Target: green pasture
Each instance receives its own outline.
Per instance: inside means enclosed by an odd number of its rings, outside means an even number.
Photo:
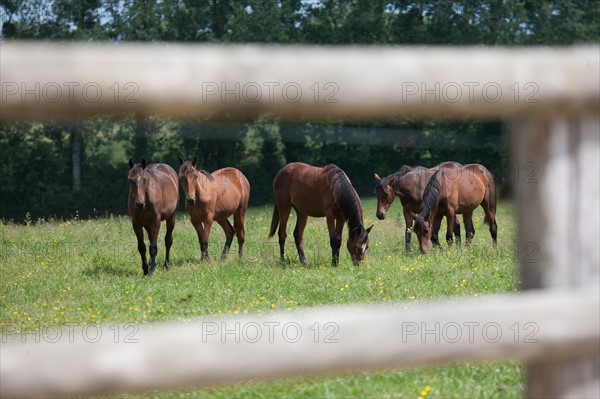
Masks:
[[[267,240],[272,206],[250,208],[247,215],[245,255],[238,260],[236,240],[227,261],[219,260],[225,237],[219,225],[214,225],[209,243],[210,263],[200,263],[200,251],[196,234],[185,211],[178,216],[171,256],[171,270],[164,272],[164,223],[159,242],[157,272],[150,278],[142,278],[141,264],[129,217],[120,216],[89,220],[27,220],[25,224],[0,224],[0,322],[23,331],[34,331],[47,324],[77,324],[146,323],[168,320],[187,320],[214,314],[255,314],[328,304],[431,300],[453,296],[480,297],[517,290],[518,284],[515,222],[511,203],[500,203],[498,211],[499,247],[494,249],[480,209],[474,216],[476,235],[471,249],[444,246],[425,256],[419,255],[414,237],[412,253],[404,253],[404,224],[399,203],[393,204],[385,221],[375,220],[375,199],[367,198],[363,202],[366,225],[374,224],[365,264],[354,267],[345,248],[346,230],[338,268],[331,268],[329,241],[324,219],[310,219],[305,232],[305,248],[308,264],[304,266],[299,263],[292,235],[295,217],[289,221],[286,262],[279,262],[277,239]],[[412,398],[521,397],[523,387],[521,365],[516,362],[499,362],[309,378],[263,383],[250,381],[226,387],[170,392],[150,392],[146,397],[385,397]],[[446,234],[444,224],[440,236]]]

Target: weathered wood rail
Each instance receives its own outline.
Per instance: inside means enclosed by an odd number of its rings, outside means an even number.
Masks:
[[[183,117],[244,118],[270,112],[288,120],[317,119],[383,119],[404,116],[471,118],[499,118],[526,113],[541,115],[592,113],[598,110],[600,83],[597,47],[508,49],[473,47],[469,48],[317,47],[221,46],[127,44],[44,44],[2,43],[0,65],[3,118],[41,114],[88,114],[101,112],[118,113],[134,111]]]

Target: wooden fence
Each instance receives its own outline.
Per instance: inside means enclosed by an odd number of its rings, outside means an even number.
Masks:
[[[363,305],[310,309],[245,318],[205,319],[185,324],[156,324],[137,330],[133,325],[44,330],[25,340],[17,331],[4,331],[0,361],[0,394],[4,397],[87,395],[204,385],[254,378],[270,378],[472,360],[515,358],[526,361],[527,397],[600,397],[600,180],[600,52],[598,47],[550,48],[338,48],[230,46],[44,44],[2,43],[0,47],[1,120],[35,116],[138,112],[186,117],[249,118],[268,111],[288,120],[343,119],[382,120],[402,117],[509,118],[512,161],[523,175],[515,189],[519,223],[518,249],[523,293],[475,300],[455,300],[429,304]]]

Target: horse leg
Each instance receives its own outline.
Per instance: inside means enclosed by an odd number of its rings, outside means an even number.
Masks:
[[[466,243],[467,247],[470,247],[473,238],[475,233],[475,231],[472,218],[472,212],[471,212],[463,214],[463,219],[466,232]]]
[[[337,267],[339,260],[339,250],[341,246],[341,237],[339,240],[337,237],[335,216],[329,211],[326,215],[326,220],[330,238],[330,245],[332,252],[332,265]]]
[[[241,207],[234,215],[234,225],[235,233],[237,237],[239,251],[238,252],[240,258],[243,253],[243,248],[245,240],[245,231],[244,227],[246,207]]]
[[[198,239],[200,245],[201,253],[201,261],[205,260],[205,252],[207,256],[207,251],[208,246],[207,243],[207,239],[204,234],[204,227],[202,222],[192,222],[193,225],[197,233]]]
[[[138,251],[140,254],[142,262],[142,267],[144,276],[148,275],[148,266],[146,256],[146,247],[144,241],[143,231],[143,227],[140,225],[133,224],[133,228],[137,238],[138,246]]]
[[[440,217],[434,216],[432,226],[432,232],[431,241],[434,246],[441,248],[441,245],[439,241],[439,231],[441,227],[441,225],[442,217]]]
[[[221,257],[223,260],[227,258],[227,255],[229,251],[235,232],[233,227],[227,218],[220,220],[216,222],[222,227],[226,237],[226,241]]]
[[[457,246],[461,247],[461,229],[460,224],[457,217],[455,215],[455,220],[453,232],[454,234],[454,236]],[[463,219],[464,221],[464,216]]]
[[[164,265],[164,269],[166,272],[169,268],[170,256],[170,249],[172,245],[173,240],[172,235],[175,225],[176,216],[176,212],[172,212],[174,213],[166,220],[166,225],[167,229],[165,237],[166,256]]]
[[[278,233],[280,250],[280,258],[282,261],[284,260],[285,242],[287,235],[286,231],[288,218],[292,207],[288,204],[284,204],[286,205],[280,207],[278,203],[279,221],[279,229]]]
[[[211,231],[212,223],[213,223],[212,216],[206,220],[203,224],[204,229],[203,234],[203,241],[200,242],[202,255],[201,260],[209,261],[208,248],[208,242]]]
[[[408,209],[404,208],[403,213],[405,221],[405,251],[408,252],[410,251],[410,246],[412,235],[412,227],[414,222],[414,218],[412,212]]]
[[[453,243],[453,234],[455,222],[455,216],[454,211],[453,209],[449,209],[447,214],[446,215],[447,221],[447,225],[446,240],[448,245],[451,246]]]
[[[297,212],[297,220],[296,225],[294,231],[294,236],[295,242],[300,260],[302,264],[306,264],[306,260],[303,248],[303,236],[304,230],[306,226],[308,217],[305,215]]]
[[[147,231],[149,236],[150,246],[149,245],[150,258],[150,262],[149,267],[148,274],[153,274],[155,270],[156,265],[157,247],[157,241],[159,233],[161,221],[159,217]]]

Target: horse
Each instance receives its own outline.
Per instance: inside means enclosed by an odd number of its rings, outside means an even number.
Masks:
[[[475,232],[472,220],[472,212],[481,204],[485,214],[484,223],[488,224],[494,247],[497,247],[497,224],[495,219],[496,205],[496,190],[493,175],[484,166],[477,164],[468,164],[457,170],[444,168],[439,169],[431,178],[424,191],[421,210],[415,219],[415,232],[418,236],[421,253],[426,253],[428,249],[428,243],[433,231],[440,226],[442,217],[446,216],[448,225],[447,240],[452,240],[449,236],[450,227],[455,223],[455,214],[462,214],[466,232],[466,241],[469,246]]]
[[[405,222],[405,250],[410,252],[410,246],[412,235],[412,227],[416,215],[420,210],[424,190],[427,183],[436,171],[442,168],[449,169],[460,169],[462,165],[456,162],[449,161],[441,163],[431,168],[427,168],[420,166],[412,167],[405,165],[397,172],[386,177],[382,178],[375,172],[375,179],[376,183],[375,192],[378,201],[377,204],[376,217],[380,220],[384,219],[389,208],[397,195],[400,199],[403,210],[403,214]],[[460,224],[456,221],[453,230],[457,243],[460,244]],[[434,244],[439,246],[438,233],[439,229],[433,231],[431,240]]]
[[[169,269],[170,250],[172,243],[172,233],[175,226],[176,212],[179,196],[179,189],[176,172],[171,166],[161,163],[147,165],[145,158],[138,164],[134,164],[133,159],[129,159],[129,168],[128,179],[130,184],[128,200],[128,209],[132,219],[133,229],[137,238],[138,248],[142,261],[142,267],[144,276],[150,275],[155,271],[157,250],[157,240],[162,220],[166,222],[167,230],[165,238],[166,256],[164,264],[164,271]],[[147,232],[150,244],[150,266],[146,259],[146,247],[144,243],[143,228]]]
[[[195,155],[192,161],[186,161],[179,155],[180,168],[179,177],[186,195],[186,210],[197,233],[201,251],[201,261],[209,261],[208,242],[213,221],[215,221],[222,227],[226,237],[226,242],[220,258],[226,260],[234,235],[237,237],[238,247],[238,255],[242,257],[245,238],[244,224],[250,193],[250,184],[242,172],[235,168],[229,167],[216,170],[212,173],[196,168],[198,159]],[[228,219],[232,214],[234,222],[233,227]]]
[[[286,237],[286,226],[292,206],[296,210],[297,220],[294,232],[294,238],[299,257],[302,264],[307,263],[303,248],[303,235],[307,222],[308,217],[326,217],[332,252],[332,265],[337,267],[339,260],[339,251],[341,246],[344,223],[348,222],[349,236],[347,242],[347,248],[355,265],[359,265],[364,261],[365,253],[369,245],[368,235],[373,226],[365,229],[363,223],[363,215],[360,199],[345,172],[333,163],[320,168],[303,163],[295,162],[286,165],[278,172],[273,181],[273,186],[275,197],[275,203],[268,237],[272,238],[279,227],[279,235],[280,257],[284,261],[284,248]]]

